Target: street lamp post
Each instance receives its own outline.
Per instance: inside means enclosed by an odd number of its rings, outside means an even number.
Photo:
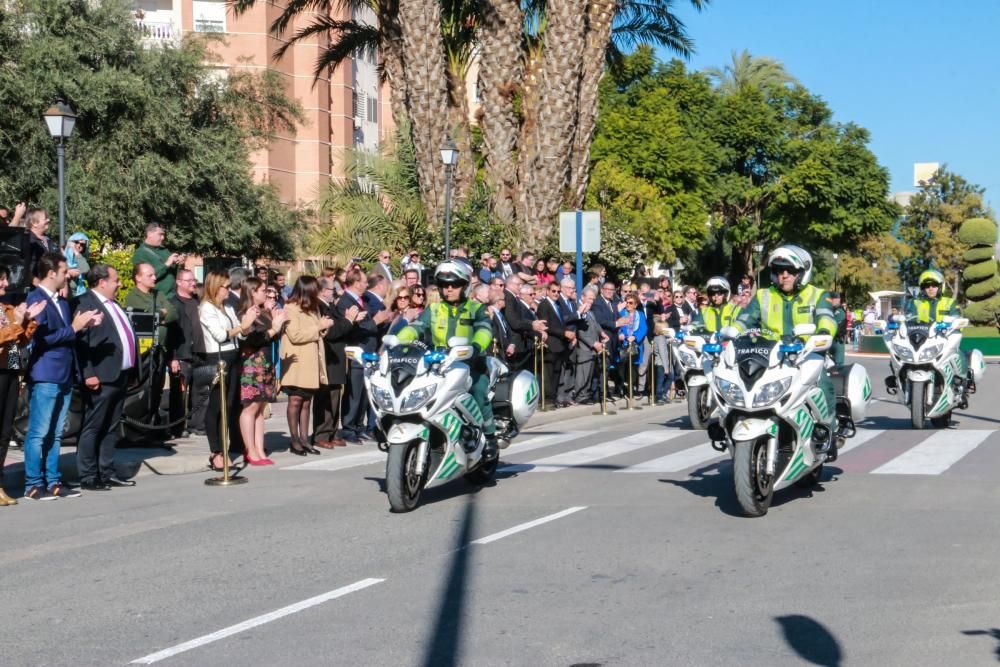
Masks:
[[[450,233],[451,211],[451,201],[454,173],[454,168],[457,163],[459,152],[452,139],[449,137],[445,145],[440,150],[442,161],[445,166],[446,172],[445,213],[445,261],[450,257]]]
[[[58,139],[57,150],[59,210],[59,247],[64,248],[65,242],[65,142],[72,134],[77,117],[73,109],[62,100],[58,100],[43,113],[44,118],[51,137]]]

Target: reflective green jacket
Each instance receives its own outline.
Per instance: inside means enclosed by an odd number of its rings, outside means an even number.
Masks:
[[[952,297],[942,296],[936,299],[929,299],[923,295],[908,302],[904,314],[909,318],[915,318],[922,323],[941,322],[945,316],[960,316],[960,311]]]
[[[401,342],[412,342],[418,339],[428,342],[435,348],[448,348],[448,340],[455,336],[466,338],[481,354],[487,351],[492,341],[492,326],[484,305],[472,300],[466,299],[456,305],[441,302],[429,305],[417,319],[402,329],[397,335]]]
[[[780,340],[785,335],[791,335],[798,324],[816,323],[817,333],[824,332],[835,335],[838,326],[834,318],[833,309],[827,293],[810,285],[808,285],[795,292],[786,295],[774,286],[759,290],[746,308],[742,310],[736,319],[735,326],[742,332],[750,329],[759,328],[766,339]]]

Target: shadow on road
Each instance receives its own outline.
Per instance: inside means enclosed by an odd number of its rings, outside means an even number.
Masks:
[[[999,642],[994,651],[994,655],[1000,663],[1000,628],[994,628],[986,630],[963,630],[962,633],[967,636],[987,636]]]
[[[452,667],[461,663],[461,653],[462,621],[471,572],[469,560],[470,556],[469,543],[472,537],[476,520],[475,496],[470,496],[467,501],[461,525],[457,532],[452,560],[449,566],[441,570],[449,574],[441,595],[438,610],[422,665],[426,667]]]
[[[838,641],[825,626],[809,617],[801,615],[775,616],[775,620],[781,628],[784,640],[797,653],[799,657],[811,664],[827,667],[838,667],[843,664],[843,652]]]
[[[722,460],[705,466],[692,472],[687,479],[660,479],[661,482],[682,488],[699,497],[715,498],[715,506],[729,516],[744,517],[733,488],[732,465],[731,460]],[[807,487],[794,486],[775,492],[770,507],[775,508],[794,500],[811,497],[815,493],[824,493],[825,487],[822,483]],[[841,468],[824,465],[821,482],[831,481],[844,472]]]

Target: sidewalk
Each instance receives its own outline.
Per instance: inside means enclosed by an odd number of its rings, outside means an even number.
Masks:
[[[119,475],[124,478],[141,477],[149,475],[173,475],[208,472],[209,445],[204,435],[170,441],[170,447],[120,447],[116,454],[116,465]],[[289,435],[284,402],[272,404],[272,415],[266,422],[265,447],[278,467],[303,462],[303,458],[288,453]],[[529,423],[529,427],[536,427],[590,415],[599,409],[599,405],[581,405],[544,412],[537,411]],[[9,482],[8,490],[19,489],[23,484],[23,449],[11,447],[2,474]],[[65,479],[71,482],[77,481],[75,447],[64,447],[60,458],[60,468]],[[349,455],[376,448],[373,443],[321,451],[324,457]],[[643,399],[636,404],[646,408],[647,400]],[[613,404],[609,403],[608,410],[614,410]],[[678,402],[672,406],[682,406]]]

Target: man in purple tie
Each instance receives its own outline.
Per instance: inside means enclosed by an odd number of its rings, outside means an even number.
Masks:
[[[83,418],[77,449],[77,461],[81,487],[88,491],[99,491],[117,487],[135,486],[135,481],[121,479],[115,470],[114,461],[125,395],[131,373],[138,363],[137,342],[134,331],[125,313],[115,300],[119,285],[119,276],[116,269],[106,264],[96,264],[91,270],[87,280],[92,289],[79,297],[77,310],[96,310],[103,314],[101,323],[80,333],[77,338],[77,356],[84,381],[83,396]]]

